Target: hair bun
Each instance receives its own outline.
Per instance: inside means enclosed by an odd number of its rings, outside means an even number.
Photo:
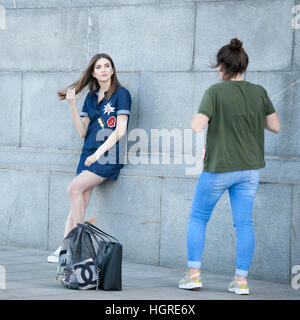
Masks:
[[[243,43],[244,42],[242,42],[236,38],[235,38],[231,40],[229,46],[229,48],[233,50],[236,49],[240,49],[242,47]]]

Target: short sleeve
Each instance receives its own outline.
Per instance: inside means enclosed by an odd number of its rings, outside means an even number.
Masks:
[[[130,111],[132,102],[131,96],[128,90],[124,88],[120,88],[117,97],[117,115],[126,114],[126,115],[130,115]]]
[[[205,93],[204,94],[197,112],[205,115],[209,118],[211,118],[213,116],[214,106],[214,100],[210,89],[207,89]]]
[[[82,111],[80,113],[80,117],[86,117],[90,116],[88,114],[88,105],[89,95],[88,93],[85,99],[84,104],[82,108]]]
[[[264,101],[265,111],[265,115],[267,116],[275,112],[276,112],[272,102],[271,101],[266,90],[264,88]]]

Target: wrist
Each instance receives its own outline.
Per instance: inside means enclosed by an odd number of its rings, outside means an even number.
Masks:
[[[74,102],[69,102],[70,108],[72,109],[76,109],[76,103],[75,102],[73,103]]]

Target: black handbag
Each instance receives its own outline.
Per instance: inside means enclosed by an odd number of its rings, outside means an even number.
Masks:
[[[122,290],[122,245],[117,239],[101,230],[89,222],[85,222],[86,227],[89,232],[96,242],[98,247],[96,253],[96,257],[93,258],[94,262],[97,267],[98,273],[97,289],[100,289],[108,291],[111,290]]]

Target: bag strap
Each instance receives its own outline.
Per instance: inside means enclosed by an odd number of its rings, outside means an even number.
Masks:
[[[93,229],[99,233],[103,236],[106,236],[107,238],[111,238],[115,240],[120,244],[119,240],[118,240],[112,236],[99,229],[99,228],[92,224],[87,221],[85,223]]]
[[[96,242],[99,248],[99,241],[96,236],[96,235],[106,244],[104,245],[107,246],[107,241],[100,235],[96,233],[97,234],[95,235],[94,229],[93,231],[89,226],[85,225],[85,229],[87,233],[88,232],[93,238]]]
[[[104,235],[96,230],[95,230],[90,226],[92,225],[89,225],[85,224],[85,228],[91,233],[95,236],[93,237],[98,236],[103,241],[106,243],[106,242],[110,242],[110,243],[112,242],[111,238],[107,237],[109,236]],[[105,238],[108,240],[103,239]]]

